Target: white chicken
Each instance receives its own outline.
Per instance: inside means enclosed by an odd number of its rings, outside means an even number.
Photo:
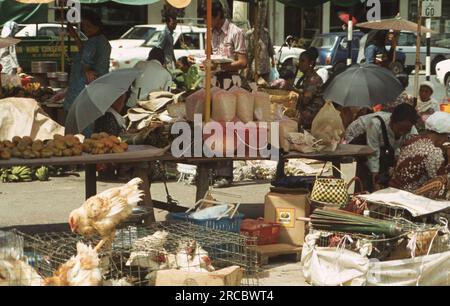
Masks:
[[[88,246],[78,241],[77,246],[77,255],[73,257],[59,267],[52,277],[46,278],[43,283],[48,286],[97,286],[101,284],[102,280],[102,274],[99,267],[100,261],[97,251],[90,246]]]
[[[72,211],[69,217],[69,224],[72,232],[76,232],[81,235],[88,238],[97,234],[101,236],[101,240],[94,249],[98,252],[107,242],[110,249],[114,239],[116,227],[121,223],[128,219],[132,213],[132,209],[140,202],[144,194],[142,190],[139,190],[139,186],[143,181],[139,178],[135,178],[123,186],[109,189],[101,193],[86,200],[81,207]]]
[[[132,251],[131,255],[126,264],[128,266],[139,266],[143,268],[148,268],[151,270],[156,270],[160,269],[160,265],[166,262],[168,254],[164,248],[165,243],[169,233],[165,231],[157,231],[152,235],[141,238],[133,242]]]
[[[41,276],[29,265],[20,259],[20,255],[13,248],[9,249],[4,248],[0,253],[0,286],[41,286],[44,284]]]
[[[211,259],[209,258],[208,253],[194,240],[187,242],[184,241],[180,242],[179,250],[176,255],[176,259],[177,269],[184,271],[195,272],[210,272],[215,270],[211,263]]]

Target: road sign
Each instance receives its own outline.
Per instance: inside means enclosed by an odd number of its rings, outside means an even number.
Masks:
[[[442,15],[442,0],[425,0],[423,1],[422,10],[422,16],[425,17],[431,18],[436,17],[441,17]]]

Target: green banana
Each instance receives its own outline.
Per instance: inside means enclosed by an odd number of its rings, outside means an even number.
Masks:
[[[47,167],[43,166],[37,169],[36,168],[35,174],[36,178],[41,181],[47,181],[49,178],[49,169]]]

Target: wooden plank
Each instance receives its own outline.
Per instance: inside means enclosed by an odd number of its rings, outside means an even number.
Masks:
[[[166,150],[149,146],[142,145],[138,146],[129,146],[129,150],[127,152],[115,154],[107,154],[95,155],[83,153],[81,156],[63,157],[58,157],[34,159],[25,159],[13,158],[9,160],[0,160],[0,167],[8,167],[25,165],[29,166],[52,165],[77,165],[88,164],[111,163],[127,163],[141,161],[146,161],[167,160],[172,161],[176,160],[172,155],[166,154]]]
[[[86,165],[85,168],[85,199],[87,199],[97,194],[96,181],[97,183],[96,172],[96,165]]]
[[[198,163],[197,166],[196,188],[196,202],[204,197],[206,193],[209,189],[209,170],[212,166],[211,163]]]
[[[213,272],[189,272],[178,270],[161,270],[156,272],[155,286],[184,286],[188,285],[193,286],[240,286],[243,276],[243,270],[238,266],[232,266],[227,268]]]
[[[302,247],[297,246],[288,244],[273,244],[271,245],[263,245],[254,247],[257,253],[263,255],[271,257],[274,256],[290,254],[301,252],[302,248]]]

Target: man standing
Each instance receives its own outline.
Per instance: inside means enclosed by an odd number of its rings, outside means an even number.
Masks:
[[[240,70],[247,68],[248,61],[247,54],[247,49],[245,40],[245,36],[242,30],[225,18],[225,14],[223,6],[218,0],[213,0],[212,13],[213,18],[212,23],[213,28],[212,39],[212,47],[213,55],[219,55],[230,59],[234,62],[220,66],[230,77],[233,74],[239,74]]]
[[[176,59],[174,53],[174,41],[173,34],[177,26],[177,19],[176,15],[168,13],[165,17],[166,26],[159,38],[158,42],[156,46],[164,51],[166,66],[169,69],[174,69],[175,67]]]
[[[232,63],[221,65],[222,73],[216,74],[221,83],[225,78],[230,78],[234,74],[239,74],[240,70],[246,69],[248,61],[246,44],[245,40],[245,36],[242,30],[225,18],[225,12],[223,6],[218,0],[214,0],[212,7],[212,25],[213,29],[212,38],[212,47],[213,55],[217,55],[231,59]],[[233,161],[229,162],[225,162],[216,169],[216,181],[213,187],[220,188],[231,186],[233,179]],[[216,67],[213,65],[212,70],[214,71]]]

